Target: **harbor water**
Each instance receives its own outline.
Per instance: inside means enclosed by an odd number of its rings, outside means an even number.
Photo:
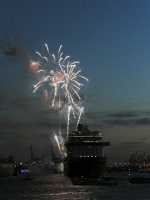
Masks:
[[[144,184],[132,184],[128,182],[129,174],[130,173],[122,172],[120,173],[114,173],[104,174],[106,176],[117,178],[118,185],[110,186],[90,185],[86,186],[80,185],[72,185],[70,178],[66,177],[61,174],[37,175],[33,175],[33,180],[29,181],[23,181],[24,175],[19,175],[15,177],[8,177],[0,179],[0,200],[29,200],[27,199],[34,200],[107,200],[105,199],[112,200],[120,200],[124,199],[133,200],[150,200],[150,183]],[[147,172],[147,176],[150,176]],[[134,172],[134,177],[136,174]]]

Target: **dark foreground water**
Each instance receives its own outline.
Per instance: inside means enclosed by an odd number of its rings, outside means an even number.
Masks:
[[[109,176],[117,178],[119,184],[115,186],[80,186],[72,185],[70,179],[62,175],[52,174],[54,175],[34,175],[34,179],[31,181],[22,181],[24,175],[20,175],[16,177],[9,177],[0,179],[0,200],[20,200],[24,199],[39,200],[78,200],[106,200],[104,199],[113,200],[120,200],[124,199],[129,200],[150,200],[150,184],[130,184],[128,181],[128,173],[110,173]]]

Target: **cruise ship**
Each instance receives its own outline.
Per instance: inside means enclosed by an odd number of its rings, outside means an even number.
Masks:
[[[105,168],[106,161],[106,157],[104,153],[104,147],[106,146],[110,146],[110,142],[103,142],[103,136],[101,132],[97,131],[91,131],[89,130],[87,125],[86,124],[84,125],[80,123],[77,127],[76,130],[68,134],[68,137],[65,146],[67,150],[67,156],[65,160],[64,161],[64,175],[70,177],[76,177],[93,178],[97,178],[101,177],[104,172]]]

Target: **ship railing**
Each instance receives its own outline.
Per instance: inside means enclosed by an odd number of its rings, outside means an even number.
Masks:
[[[88,137],[89,138],[103,138],[102,134],[101,136],[97,135],[96,136],[90,135],[69,135],[70,138],[78,138],[76,137],[83,138],[81,137],[86,138]]]
[[[79,143],[88,142],[86,143],[91,142],[97,142],[102,143],[104,141],[100,140],[68,140],[69,143]]]
[[[78,141],[74,140],[70,140],[65,143],[67,146],[68,142],[70,144],[78,144],[82,143],[80,144],[87,143],[94,143],[101,144],[103,146],[110,146],[110,142],[94,141],[80,141],[82,140]]]
[[[68,140],[75,140],[73,141],[82,140],[89,140],[102,141],[102,137],[93,137],[85,136],[87,137],[82,136],[78,137],[80,136],[76,137],[78,136],[74,137],[69,137]]]

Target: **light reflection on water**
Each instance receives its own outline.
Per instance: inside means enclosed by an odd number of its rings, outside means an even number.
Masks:
[[[130,184],[128,181],[128,173],[110,173],[109,176],[117,178],[118,182],[118,186],[82,186],[72,185],[70,179],[62,175],[55,174],[51,175],[34,175],[34,179],[31,181],[22,181],[24,175],[20,175],[16,177],[9,177],[0,179],[0,200],[20,200],[24,199],[37,200],[67,200],[103,200],[107,199],[112,200],[130,199],[133,200],[137,199],[144,200],[149,200],[150,192],[149,188],[150,184]]]

